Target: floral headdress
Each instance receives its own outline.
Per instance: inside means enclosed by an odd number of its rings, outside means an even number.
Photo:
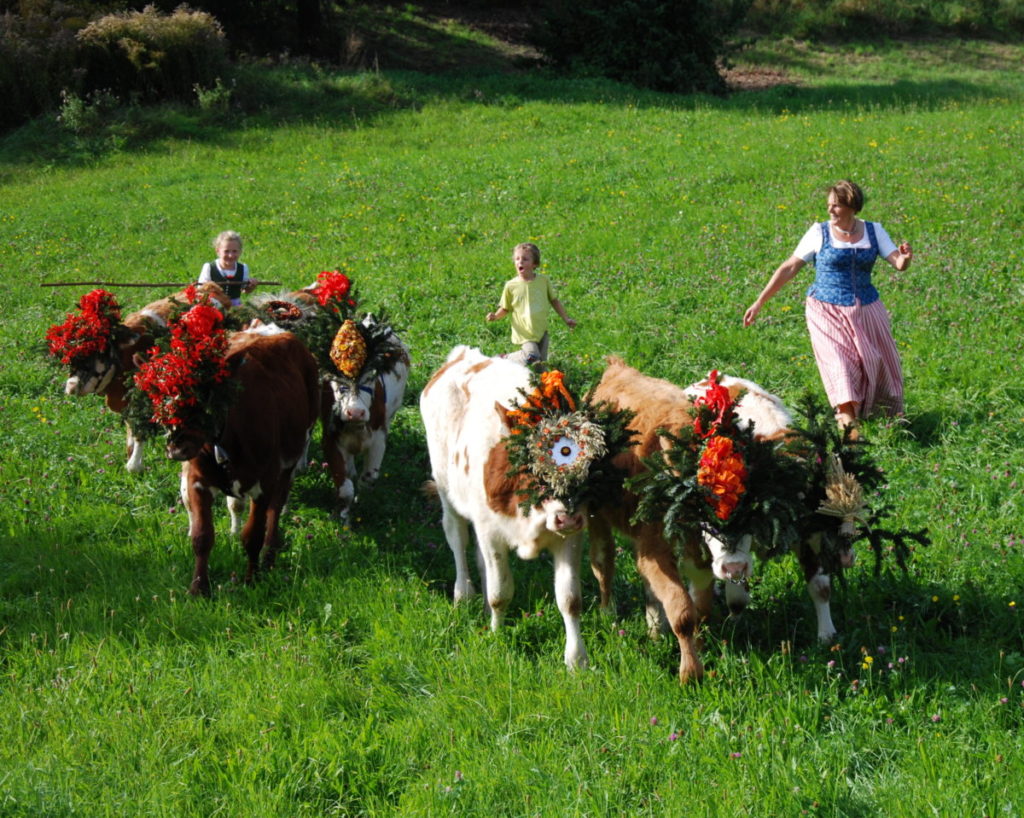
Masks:
[[[693,400],[693,424],[674,434],[662,428],[657,432],[669,443],[665,449],[643,460],[647,470],[628,481],[628,487],[640,496],[634,520],[662,520],[667,537],[680,540],[701,529],[713,534],[729,547],[734,547],[743,535],[750,534],[772,554],[793,546],[799,533],[798,524],[805,511],[806,472],[799,460],[782,454],[778,443],[756,440],[752,426],[741,427],[736,421],[735,402],[727,389],[718,382],[718,371],[711,371],[705,393]]]
[[[121,323],[121,309],[113,293],[97,288],[79,298],[76,312],[67,314],[64,322],[50,327],[45,334],[49,354],[65,365],[80,367],[90,358],[97,356],[113,357],[122,331],[128,332]]]
[[[235,395],[234,384],[228,381],[230,372],[226,357],[228,341],[221,312],[204,298],[198,301],[194,286],[185,290],[188,306],[169,321],[169,335],[162,345],[151,348],[149,359],[140,366],[133,379],[137,389],[131,394],[127,415],[134,432],[142,438],[150,437],[162,430],[173,430],[187,424],[195,424],[212,436],[216,434]]]
[[[520,490],[521,506],[525,509],[539,505],[550,498],[560,500],[572,511],[588,502],[603,503],[620,494],[624,476],[623,471],[613,465],[612,459],[631,444],[632,433],[627,427],[633,413],[613,409],[606,403],[591,403],[589,394],[581,401],[576,399],[565,385],[563,373],[555,370],[541,373],[530,393],[520,390],[522,399],[506,413],[511,430],[504,440],[510,463],[509,478],[526,477],[526,487]]]

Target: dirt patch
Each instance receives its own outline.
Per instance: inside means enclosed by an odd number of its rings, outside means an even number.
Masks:
[[[758,91],[782,85],[793,85],[800,84],[780,70],[755,67],[735,67],[720,70],[730,92]]]

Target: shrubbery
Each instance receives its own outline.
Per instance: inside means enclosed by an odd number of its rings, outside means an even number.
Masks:
[[[77,34],[83,75],[80,88],[86,92],[108,89],[122,99],[162,100],[167,99],[194,99],[196,86],[212,86],[227,68],[226,45],[220,23],[209,14],[180,7],[169,15],[162,14],[151,5],[142,11],[108,15],[86,26]]]
[[[913,36],[946,34],[1010,36],[1024,32],[1024,0],[814,0],[752,0],[744,24],[759,32],[803,38],[871,39],[883,36]]]
[[[732,15],[723,12],[730,5],[706,0],[553,0],[547,4],[535,29],[535,43],[557,68],[573,72],[598,74],[646,88],[675,92],[722,92],[725,84],[717,67],[725,52],[728,30],[733,22]]]
[[[218,21],[209,14],[182,6],[166,15],[149,6],[141,11],[110,14],[89,23],[85,16],[90,7],[56,3],[40,5],[34,13],[0,15],[0,97],[5,101],[0,108],[0,130],[8,130],[46,112],[68,108],[68,100],[93,100],[98,93],[121,101],[177,99],[194,101],[197,88],[213,88],[229,66],[224,36]]]
[[[47,16],[22,17],[11,13],[0,15],[0,96],[3,100],[0,110],[0,130],[7,130],[53,108],[59,103],[61,91],[73,81],[76,47],[74,30],[65,25],[63,20]]]

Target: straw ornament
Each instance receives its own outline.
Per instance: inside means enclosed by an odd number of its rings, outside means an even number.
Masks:
[[[367,358],[367,344],[354,321],[349,319],[344,321],[336,334],[330,349],[330,358],[341,374],[352,379],[356,378],[362,370]]]

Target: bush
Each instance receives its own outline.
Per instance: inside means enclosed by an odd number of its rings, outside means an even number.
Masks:
[[[723,92],[726,85],[717,68],[726,51],[725,40],[739,15],[733,13],[733,4],[702,0],[552,0],[541,13],[541,19],[534,29],[534,42],[559,70],[600,75],[642,87],[671,92]]]
[[[0,130],[7,130],[57,106],[62,88],[73,80],[75,37],[73,28],[59,17],[40,15],[29,17],[8,13],[0,15],[0,96],[4,101],[0,109]]]
[[[77,35],[84,75],[81,90],[88,93],[108,88],[120,98],[147,101],[174,99],[189,101],[195,98],[195,86],[212,87],[228,66],[226,43],[220,24],[210,14],[181,6],[170,14],[162,14],[153,6],[146,6],[142,11],[107,15],[85,27]]]

